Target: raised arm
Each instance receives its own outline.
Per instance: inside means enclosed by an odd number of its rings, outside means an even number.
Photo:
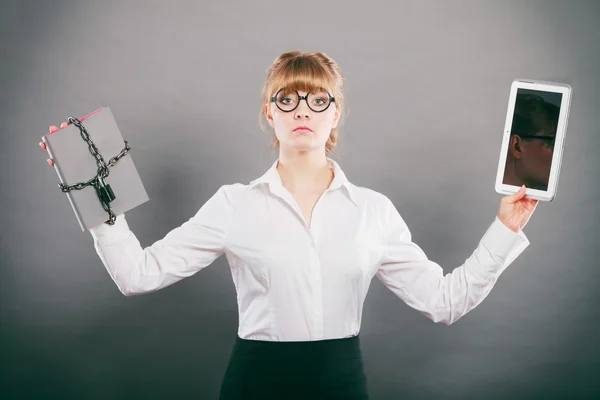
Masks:
[[[194,216],[180,226],[172,230],[162,239],[143,249],[134,233],[130,230],[124,214],[119,214],[114,225],[102,224],[90,230],[96,251],[110,275],[122,293],[127,296],[151,292],[168,286],[184,278],[192,275],[209,265],[224,252],[224,246],[228,230],[233,218],[234,203],[241,184],[222,186],[199,210]]]
[[[409,229],[390,200],[386,198],[384,224],[386,231],[384,236],[385,244],[385,253],[377,275],[378,279],[395,294],[413,308],[422,313],[435,322],[450,325],[482,302],[489,293],[501,272],[530,244],[522,229],[515,233],[507,227],[496,217],[480,241],[476,249],[464,263],[445,275],[440,265],[428,259],[420,247],[412,241]]]

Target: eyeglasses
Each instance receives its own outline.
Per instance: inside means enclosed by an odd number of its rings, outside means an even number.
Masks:
[[[281,111],[290,112],[296,109],[299,105],[301,100],[305,100],[310,109],[315,112],[322,112],[326,110],[335,99],[329,93],[322,91],[315,93],[308,92],[305,96],[300,96],[297,91],[284,91],[284,89],[279,89],[271,99]]]
[[[539,139],[547,141],[548,145],[552,148],[554,147],[554,143],[556,138],[555,136],[547,136],[539,135],[541,136],[529,135],[523,135],[517,134],[519,137],[529,139]]]

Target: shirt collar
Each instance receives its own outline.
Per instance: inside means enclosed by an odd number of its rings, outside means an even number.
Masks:
[[[358,207],[358,204],[353,186],[349,181],[341,168],[337,162],[331,158],[327,157],[328,164],[334,173],[334,178],[329,187],[331,189],[337,189],[341,187],[344,187],[351,201]],[[269,185],[271,191],[277,194],[284,188],[282,182],[281,178],[277,170],[278,160],[276,160],[268,170],[260,177],[250,182],[248,190],[261,183],[265,183]]]

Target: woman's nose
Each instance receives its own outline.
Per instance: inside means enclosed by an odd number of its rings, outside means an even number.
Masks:
[[[296,119],[301,118],[310,118],[310,113],[309,108],[307,103],[303,101],[300,101],[300,103],[295,111],[295,117]]]
[[[296,118],[310,118],[310,113],[308,109],[308,107],[300,105],[297,109],[295,115]]]
[[[310,118],[310,114],[307,112],[300,111],[295,114],[296,119]]]

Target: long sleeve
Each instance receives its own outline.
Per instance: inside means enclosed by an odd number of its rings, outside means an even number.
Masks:
[[[122,293],[127,296],[156,291],[194,274],[211,263],[223,253],[227,232],[232,219],[234,207],[231,190],[227,190],[229,186],[222,186],[199,210],[194,216],[180,226],[172,230],[162,239],[143,249],[139,241],[129,227],[124,214],[118,214],[114,225],[102,224],[90,229],[96,251],[110,275]]]
[[[476,249],[462,265],[445,275],[440,265],[428,259],[420,247],[412,242],[410,230],[390,200],[384,213],[385,219],[384,224],[387,228],[384,235],[385,251],[382,262],[377,272],[378,279],[395,294],[409,305],[435,322],[449,325],[454,322],[481,303],[491,290],[499,276],[530,243],[522,231],[514,232],[507,227],[496,217],[480,241]]]

